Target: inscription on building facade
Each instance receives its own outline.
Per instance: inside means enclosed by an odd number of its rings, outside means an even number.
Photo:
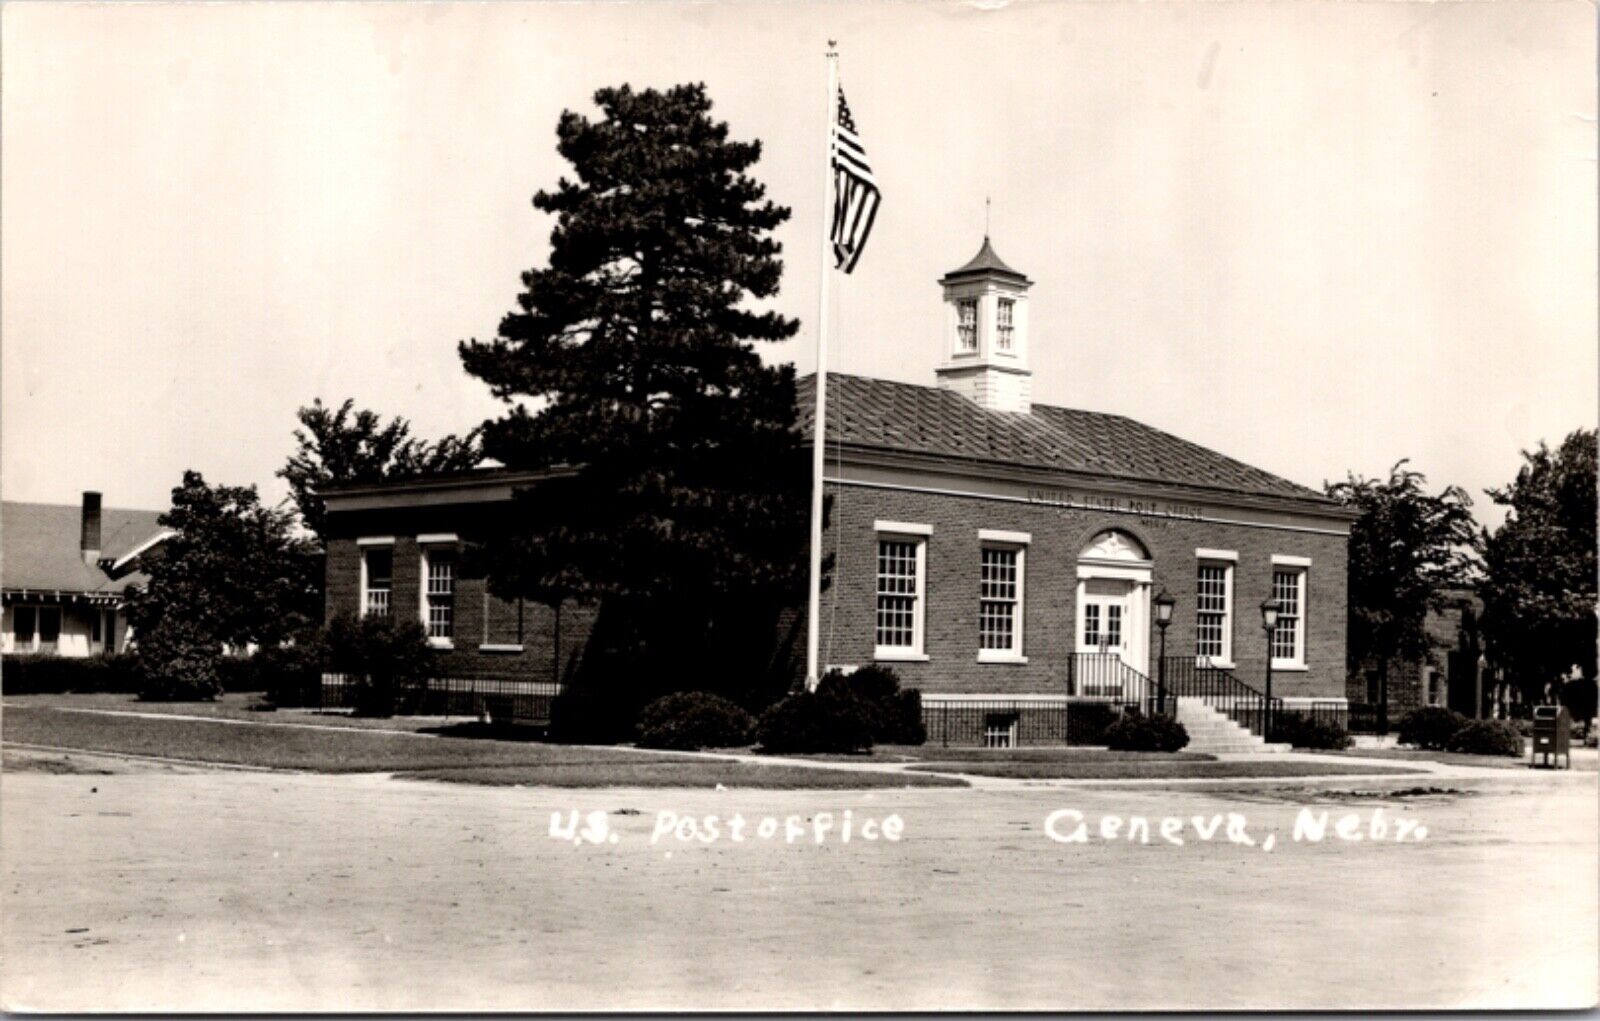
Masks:
[[[1157,500],[1128,498],[1110,495],[1089,493],[1054,487],[1030,487],[1027,491],[1027,500],[1032,503],[1080,509],[1132,514],[1150,518],[1172,518],[1197,521],[1202,519],[1203,509],[1200,505]]]

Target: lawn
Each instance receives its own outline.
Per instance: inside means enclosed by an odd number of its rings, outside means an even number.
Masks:
[[[846,770],[722,760],[697,760],[689,762],[659,762],[637,757],[631,762],[609,762],[598,768],[572,765],[498,766],[410,771],[399,775],[403,779],[417,779],[494,786],[542,786],[568,788],[618,787],[669,788],[703,788],[720,784],[726,788],[816,790],[923,787],[966,787],[964,780],[904,772],[859,772]]]
[[[1518,757],[1480,755],[1441,751],[1432,751],[1410,748],[1352,748],[1345,751],[1330,753],[1360,757],[1409,761],[1425,761],[1485,768],[1528,769],[1530,765],[1530,755],[1526,750]],[[1580,755],[1573,758],[1572,769],[1594,771],[1597,767],[1597,762]],[[1564,767],[1567,759],[1564,755],[1560,760]]]
[[[172,719],[146,715],[112,715],[39,707],[23,707],[11,702],[4,708],[4,743],[328,773],[388,772],[419,778],[500,785],[701,787],[724,786],[781,788],[850,788],[960,785],[937,777],[871,774],[818,768],[765,766],[688,756],[637,752],[626,748],[598,748],[344,728],[315,729],[272,725],[241,725],[224,720]]]
[[[295,723],[369,730],[416,731],[440,725],[446,717],[397,717],[380,719],[353,717],[346,712],[337,710],[293,709],[267,710],[261,709],[262,695],[257,692],[229,692],[214,701],[173,702],[146,702],[132,695],[95,693],[5,696],[5,708],[65,707],[158,715],[200,716],[221,719],[232,719],[255,723]],[[467,718],[459,716],[447,718],[456,722]]]
[[[1087,756],[1080,760],[1032,761],[931,762],[907,767],[911,771],[931,771],[1013,779],[1078,779],[1085,780],[1251,778],[1301,777],[1350,774],[1417,774],[1419,770],[1405,768],[1317,762],[1256,760],[1238,761],[1185,760],[1159,757],[1121,758],[1117,759]],[[1143,753],[1126,753],[1138,757]]]
[[[822,754],[802,756],[808,760],[848,762],[874,761],[919,763],[932,762],[975,762],[995,764],[1038,763],[1131,762],[1202,762],[1215,760],[1213,755],[1180,751],[1171,753],[1116,751],[1098,747],[1068,746],[1041,746],[1012,749],[988,749],[976,747],[945,747],[930,744],[920,746],[898,745],[878,746],[866,755]]]

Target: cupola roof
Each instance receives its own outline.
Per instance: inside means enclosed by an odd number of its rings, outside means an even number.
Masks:
[[[989,237],[986,234],[979,252],[963,266],[946,274],[940,282],[949,282],[971,277],[994,276],[1006,278],[1025,284],[1031,284],[1024,274],[1013,269],[1002,260],[994,250]]]

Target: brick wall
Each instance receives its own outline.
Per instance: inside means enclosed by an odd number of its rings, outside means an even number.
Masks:
[[[489,593],[484,577],[459,563],[454,589],[454,647],[437,653],[437,674],[442,677],[538,680],[567,680],[581,661],[596,614],[592,609],[568,603],[558,611],[544,604],[498,598]],[[391,612],[421,618],[421,549],[415,537],[429,533],[455,533],[466,542],[501,524],[498,509],[466,506],[354,512],[331,516],[326,559],[325,595],[327,618],[360,612],[361,549],[357,540],[364,536],[393,538]],[[508,647],[490,650],[480,648],[485,645]]]
[[[1274,695],[1340,698],[1345,692],[1346,538],[1287,530],[1135,516],[971,497],[848,486],[832,486],[833,509],[825,549],[837,554],[833,583],[822,597],[822,658],[825,664],[862,665],[873,661],[876,570],[875,519],[930,525],[926,562],[925,661],[892,664],[904,682],[930,693],[1062,693],[1070,655],[1076,651],[1077,556],[1101,530],[1115,528],[1131,534],[1152,553],[1154,593],[1166,588],[1178,601],[1166,641],[1169,656],[1194,652],[1197,548],[1236,550],[1232,642],[1238,677],[1259,688],[1264,676],[1266,648],[1258,607],[1270,594],[1274,554],[1308,557],[1305,671],[1274,670]],[[977,662],[980,528],[1026,532],[1033,538],[1026,555],[1023,649],[1027,664]],[[1154,632],[1150,638],[1152,665],[1160,644]]]
[[[822,657],[825,664],[862,665],[873,661],[877,537],[872,522],[882,519],[929,525],[925,616],[927,661],[893,664],[905,683],[929,693],[1063,694],[1070,656],[1076,651],[1077,557],[1099,532],[1112,527],[1129,533],[1153,554],[1153,592],[1167,589],[1178,601],[1166,642],[1169,656],[1194,652],[1197,548],[1236,550],[1232,643],[1238,677],[1259,688],[1265,671],[1265,642],[1257,607],[1270,593],[1274,554],[1307,557],[1306,670],[1274,672],[1274,695],[1336,698],[1345,693],[1346,539],[1290,530],[1136,516],[978,498],[848,486],[829,488],[833,506],[824,548],[837,556],[833,578],[822,599]],[[560,615],[560,664],[556,662],[557,615],[546,605],[509,603],[487,595],[483,579],[461,572],[456,586],[456,648],[440,657],[442,676],[539,679],[568,678],[588,640],[595,612],[568,604]],[[360,536],[394,536],[393,612],[420,614],[420,552],[415,536],[431,532],[453,532],[468,540],[503,525],[504,507],[444,506],[332,514],[327,561],[328,616],[359,611]],[[978,663],[979,528],[1028,532],[1023,605],[1023,663]],[[779,621],[777,649],[803,673],[805,626],[803,607]],[[481,651],[480,644],[515,645],[520,632],[520,651]],[[1159,642],[1152,626],[1150,652],[1153,664]]]
[[[1430,667],[1437,672],[1440,695],[1444,696],[1448,689],[1451,665],[1450,652],[1465,651],[1474,663],[1479,649],[1475,643],[1474,624],[1480,605],[1474,596],[1458,595],[1439,612],[1430,611],[1424,621],[1424,629],[1432,649],[1433,663],[1422,660],[1395,661],[1389,665],[1388,696],[1392,719],[1406,710],[1429,704],[1428,678]],[[1376,672],[1376,664],[1366,664],[1348,680],[1348,697],[1353,701],[1374,701],[1376,697],[1375,683],[1368,676]]]

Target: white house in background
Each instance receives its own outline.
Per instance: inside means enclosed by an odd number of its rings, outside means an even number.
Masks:
[[[122,651],[128,639],[123,606],[126,589],[147,579],[138,569],[140,558],[174,533],[159,524],[160,511],[102,508],[99,492],[85,492],[80,506],[15,502],[0,503],[0,653],[10,654],[45,653],[78,658]]]

